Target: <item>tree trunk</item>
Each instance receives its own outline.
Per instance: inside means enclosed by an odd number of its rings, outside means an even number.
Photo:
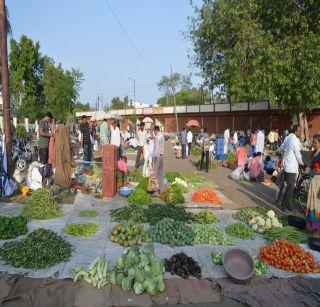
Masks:
[[[309,144],[309,131],[308,126],[307,117],[305,113],[306,112],[300,111],[298,115],[298,119],[299,125],[301,129],[301,136],[300,138],[301,142],[307,141]]]

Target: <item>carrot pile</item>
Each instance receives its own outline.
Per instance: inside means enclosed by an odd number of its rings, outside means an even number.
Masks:
[[[296,244],[285,240],[278,240],[271,245],[260,247],[259,258],[270,265],[281,269],[289,271],[290,270],[297,273],[320,273],[320,269],[317,265],[316,260],[310,252],[306,252],[303,248]]]
[[[202,203],[221,204],[221,200],[220,199],[215,192],[210,189],[206,188],[202,189],[193,193],[191,199],[193,202]]]

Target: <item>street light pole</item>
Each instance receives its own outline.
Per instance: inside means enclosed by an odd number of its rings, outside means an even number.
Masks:
[[[12,176],[12,149],[11,128],[10,105],[9,82],[8,58],[7,51],[7,22],[5,4],[5,0],[0,0],[0,41],[1,49],[0,47],[1,55],[1,73],[2,87],[3,109],[3,116],[5,140],[7,156],[7,172],[9,176]]]
[[[133,81],[133,94],[134,98],[133,96],[134,100],[134,104],[136,101],[136,83],[134,79],[130,77],[128,77],[129,80]]]

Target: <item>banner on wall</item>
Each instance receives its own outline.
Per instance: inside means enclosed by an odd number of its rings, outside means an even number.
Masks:
[[[163,114],[164,112],[164,111],[163,107],[154,107],[152,110],[152,114]]]

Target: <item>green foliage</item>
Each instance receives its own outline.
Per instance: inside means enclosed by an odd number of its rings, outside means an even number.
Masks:
[[[177,221],[169,218],[164,218],[153,226],[150,227],[149,232],[150,239],[154,242],[158,242],[164,244],[169,244],[173,246],[192,245],[194,240],[194,234],[191,228],[181,221]]]
[[[170,184],[172,184],[175,180],[175,178],[179,178],[185,180],[185,178],[178,172],[166,172],[165,174],[165,178],[167,179]]]
[[[35,191],[33,191],[30,198],[23,209],[22,214],[24,216],[29,220],[34,220],[49,219],[57,217],[62,216],[63,213],[58,204],[55,200],[52,193],[46,189],[42,188]]]
[[[251,239],[251,240],[255,238],[255,234],[254,233],[246,224],[242,223],[232,223],[234,224],[229,224],[225,229],[226,233],[230,236],[235,237],[242,239]]]
[[[16,138],[21,139],[26,139],[27,132],[25,127],[23,126],[17,126],[15,130],[15,134]]]
[[[136,188],[136,189],[140,189],[144,191],[147,191],[148,183],[149,183],[149,179],[150,178],[146,177],[142,179],[139,184]]]
[[[198,173],[196,173],[192,172],[194,173],[189,173],[185,175],[186,180],[189,186],[194,189],[198,189],[206,187],[211,187],[214,185],[212,181],[209,180],[209,179]]]
[[[67,261],[70,257],[73,249],[72,245],[55,233],[49,230],[39,229],[31,233],[25,238],[19,241],[14,241],[6,243],[0,247],[0,258],[5,261],[5,263],[15,267],[20,267],[28,269],[44,269],[52,266],[58,263]]]
[[[0,219],[0,239],[10,239],[15,238],[18,236],[26,234],[28,231],[26,218],[22,216],[13,217],[9,217],[1,216]]]
[[[141,206],[146,205],[151,205],[152,203],[152,199],[150,195],[148,194],[146,190],[143,190],[139,188],[136,188],[130,195],[128,198],[129,203],[132,204]]]
[[[98,226],[97,224],[89,223],[84,224],[76,223],[69,223],[64,230],[64,232],[70,235],[75,236],[80,236],[89,237],[93,236],[96,232],[98,228]]]
[[[207,210],[204,210],[202,211],[196,215],[194,219],[196,223],[201,224],[211,224],[219,220],[211,211]]]
[[[40,53],[40,46],[39,41],[35,43],[23,34],[18,42],[13,39],[10,40],[11,50],[9,55],[10,67],[9,65],[10,75],[10,91],[14,107],[14,113],[18,116],[28,117],[33,120],[38,119],[47,111],[53,112],[54,117],[58,119],[66,119],[73,111],[80,93],[83,80],[83,73],[78,69],[64,70],[60,64],[56,66],[53,60],[46,56]]]
[[[131,205],[120,208],[110,210],[110,214],[111,218],[118,222],[125,221],[138,222],[143,223],[147,222],[146,215],[146,210],[140,206],[136,205]]]
[[[94,210],[82,210],[79,212],[79,216],[81,217],[85,217],[92,218],[99,216],[98,212]]]
[[[201,156],[202,152],[200,148],[194,144],[192,144],[192,154],[195,156]]]
[[[162,192],[159,196],[160,199],[164,201],[168,204],[174,205],[177,204],[183,204],[185,201],[185,199],[183,195],[182,190],[179,185],[169,185],[165,187]]]
[[[195,7],[195,16],[191,19],[190,34],[195,54],[195,63],[200,68],[205,81],[211,88],[220,87],[224,89],[232,102],[268,99],[274,104],[279,104],[282,109],[293,111],[306,111],[319,106],[320,94],[320,88],[317,81],[320,79],[319,48],[314,48],[320,44],[320,26],[318,21],[320,17],[320,1],[307,1],[283,0],[280,6],[278,0],[249,0],[245,1],[205,0],[201,7]]]
[[[143,180],[143,176],[141,171],[136,169],[131,172],[130,171],[129,177],[128,175],[130,181],[135,182],[139,182],[139,183]]]
[[[195,224],[192,226],[192,230],[194,233],[194,243],[197,244],[202,244],[223,245],[228,246],[230,245],[234,245],[234,243],[233,239],[218,229],[216,226],[212,225],[199,224]]]
[[[251,206],[243,208],[242,208],[233,214],[233,218],[241,222],[248,223],[248,222],[252,217],[253,213],[258,213],[265,217],[267,216],[268,209],[258,206]]]
[[[90,104],[88,103],[84,104],[80,102],[76,102],[74,106],[74,112],[82,112],[80,111],[84,112],[92,110],[91,109]]]

